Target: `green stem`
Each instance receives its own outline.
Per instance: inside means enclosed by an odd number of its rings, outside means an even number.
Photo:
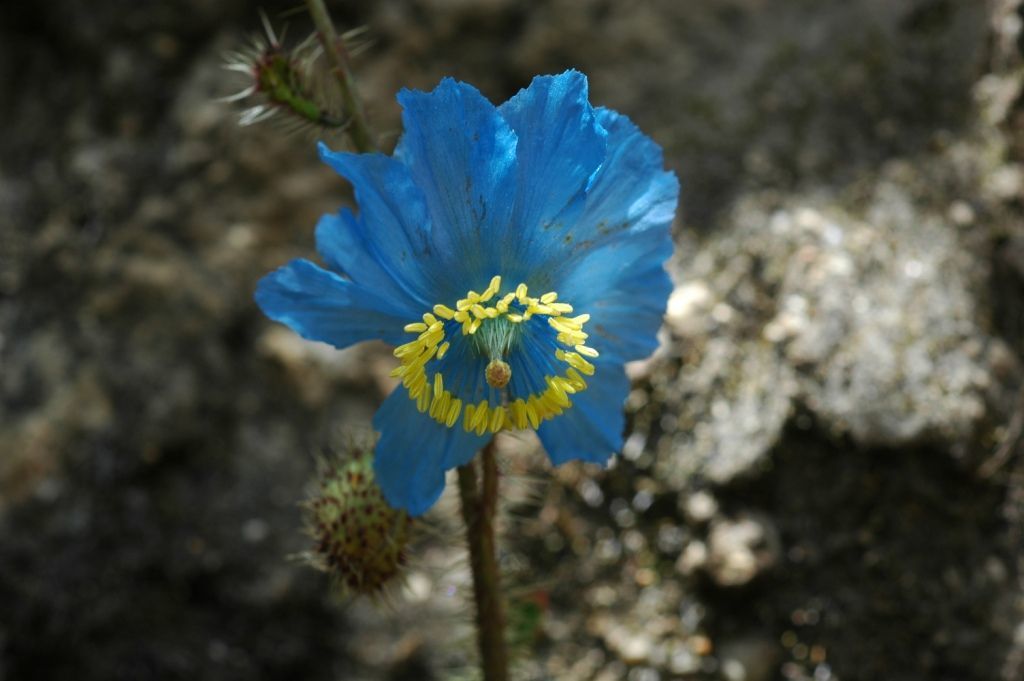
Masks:
[[[317,34],[331,69],[337,80],[341,91],[343,105],[346,113],[351,122],[348,133],[356,150],[363,153],[378,151],[374,135],[368,126],[352,73],[349,65],[348,54],[343,41],[337,34],[323,0],[306,0],[307,7],[316,28]]]
[[[497,505],[498,477],[495,450],[495,441],[491,440],[484,448],[479,457],[482,470],[482,489],[478,489],[476,467],[473,461],[457,469],[463,518],[466,525],[475,598],[477,631],[484,681],[508,681],[508,655],[505,634],[505,620],[496,551],[494,520]]]

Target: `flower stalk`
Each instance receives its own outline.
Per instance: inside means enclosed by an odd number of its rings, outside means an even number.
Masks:
[[[493,438],[479,454],[482,484],[478,487],[478,477],[474,460],[458,468],[458,480],[463,518],[466,526],[476,608],[477,636],[484,681],[508,681],[508,658],[504,607],[500,587],[500,577],[497,560],[494,522],[498,495],[498,475],[495,451],[495,442]]]
[[[349,63],[348,53],[343,40],[338,36],[323,0],[306,0],[306,5],[315,26],[317,35],[331,70],[337,80],[341,93],[343,106],[350,123],[348,134],[356,150],[361,153],[366,153],[378,151],[377,143],[366,119]]]

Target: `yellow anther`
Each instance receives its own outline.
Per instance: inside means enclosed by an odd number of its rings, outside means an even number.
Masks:
[[[529,397],[529,399],[525,404],[525,410],[531,427],[535,429],[539,427],[540,421],[536,406],[537,399],[535,395]]]
[[[576,388],[572,384],[569,380],[561,376],[557,376],[552,379],[553,384],[558,385],[561,390],[567,394],[573,394],[577,392]]]
[[[439,413],[442,417],[445,413],[444,409],[445,405],[445,394],[439,397],[435,395],[435,397],[432,401],[428,413],[431,418],[437,420]]]
[[[418,353],[423,348],[419,342],[412,342],[396,347],[393,352],[394,356],[400,359],[414,353]]]
[[[396,378],[403,376],[407,369],[407,365],[400,365],[391,371],[389,374],[391,377]]]
[[[484,419],[475,427],[475,433],[478,435],[483,435],[487,430],[488,423],[488,419]]]
[[[505,419],[505,409],[501,405],[492,410],[492,414],[488,426],[488,430],[492,433],[497,433],[503,426]]]
[[[467,404],[464,412],[463,427],[466,432],[470,432],[473,430],[473,426],[476,409],[476,404],[471,403]]]
[[[560,385],[549,379],[548,382],[549,387],[547,391],[545,391],[544,395],[555,404],[561,407],[568,407],[571,403],[567,396],[567,395]]]
[[[412,333],[413,332],[419,332],[424,331],[428,328],[427,324],[421,322],[417,322],[408,324],[403,327],[404,331]]]
[[[448,350],[451,344],[447,341],[441,344],[437,352],[437,360],[443,359]]]
[[[585,380],[574,368],[569,368],[566,372],[566,377],[572,384],[574,388],[576,388],[577,392],[587,389],[587,384]]]
[[[417,399],[417,408],[421,413],[426,412],[429,406],[431,399],[429,391],[423,391]]]
[[[469,330],[469,334],[474,334],[480,327],[481,323],[482,323],[480,319],[475,319],[470,322]]]
[[[473,421],[471,425],[473,430],[478,430],[478,434],[482,434],[479,430],[481,426],[485,427],[489,417],[489,408],[487,400],[482,400],[476,407],[475,413],[473,417]]]
[[[419,336],[418,339],[425,347],[429,348],[437,345],[444,336],[444,333],[442,329],[429,329]]]
[[[462,405],[462,401],[456,397],[448,407],[447,414],[445,421],[445,425],[448,427],[452,427],[458,419]]]
[[[411,360],[402,360],[409,367],[409,371],[413,371],[415,369],[421,371],[426,362],[433,358],[437,351],[437,345],[433,344],[426,352],[423,352]]]
[[[526,421],[525,404],[521,398],[514,401],[509,405],[510,419],[511,424],[518,429],[524,429],[526,426]]]
[[[499,291],[501,283],[501,275],[495,275],[491,280],[487,288],[481,298],[482,301],[488,301]]]
[[[438,323],[437,318],[432,314],[428,312],[424,314],[422,318],[424,323],[431,325]]]
[[[471,310],[478,319],[482,319],[486,317],[486,310],[482,305],[478,304],[474,304],[471,308]]]
[[[433,387],[433,393],[435,399],[439,399],[444,391],[442,374],[439,372],[434,374]]]
[[[548,321],[549,326],[562,333],[570,333],[578,330],[580,328],[564,318],[558,317],[550,317]]]
[[[425,373],[420,372],[410,372],[403,382],[403,384],[413,397],[418,396],[420,390],[426,383]]]
[[[545,304],[553,303],[558,298],[557,292],[552,291],[544,294],[540,297],[540,301]]]
[[[589,362],[578,354],[574,352],[567,353],[557,349],[556,354],[557,358],[567,363],[573,368],[586,375],[590,376],[594,374],[595,370],[594,365]]]
[[[521,302],[524,302],[527,296],[528,292],[528,288],[525,283],[520,283],[517,287],[515,291],[517,299]]]
[[[574,345],[574,350],[578,353],[587,357],[594,358],[599,357],[599,353],[596,349],[580,344]]]
[[[455,315],[455,311],[448,307],[442,304],[436,304],[433,308],[434,314],[444,319],[449,320],[453,319]]]
[[[562,302],[554,302],[550,303],[549,307],[553,309],[556,313],[561,314],[571,313],[573,309],[572,305]]]
[[[514,313],[511,313],[506,316],[508,320],[514,323],[521,323],[524,319],[523,315]]]

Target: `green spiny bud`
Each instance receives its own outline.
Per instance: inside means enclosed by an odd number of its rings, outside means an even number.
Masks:
[[[388,505],[375,481],[372,467],[373,451],[367,448],[353,451],[346,460],[324,464],[318,480],[320,493],[307,503],[309,526],[315,541],[315,563],[335,576],[344,587],[355,593],[369,595],[379,593],[399,572],[406,560],[405,550],[409,539],[412,521],[406,512],[394,509]]]
[[[287,129],[298,130],[308,126],[320,131],[329,130],[343,131],[350,122],[331,87],[325,82],[323,65],[318,63],[320,52],[311,36],[294,47],[284,47],[266,16],[262,15],[265,36],[253,36],[250,46],[228,54],[225,68],[244,74],[247,79],[247,86],[237,94],[224,98],[224,101],[247,101],[251,104],[240,115],[240,124],[248,125],[274,118],[281,112]],[[358,41],[364,29],[357,29],[340,36],[352,53],[361,51],[368,43]]]

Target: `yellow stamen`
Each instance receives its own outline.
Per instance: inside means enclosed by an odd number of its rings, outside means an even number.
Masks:
[[[475,430],[482,425],[486,424],[489,416],[488,400],[482,400],[477,406],[472,425]]]
[[[535,404],[537,399],[535,395],[531,395],[529,399],[525,404],[526,413],[531,427],[534,429],[538,428],[540,421]]]
[[[492,415],[488,427],[491,433],[497,433],[503,426],[505,419],[505,409],[501,407],[497,407],[492,411]]]
[[[460,399],[457,398],[451,401],[445,421],[445,425],[448,427],[452,427],[457,420],[461,409],[462,403]]]
[[[463,430],[481,435],[507,429],[537,428],[545,421],[556,417],[572,406],[570,396],[588,388],[583,375],[592,376],[597,368],[586,359],[599,357],[598,350],[585,345],[588,335],[582,327],[591,318],[586,313],[573,317],[562,316],[573,311],[571,304],[558,301],[557,292],[550,291],[538,297],[531,297],[525,282],[501,295],[501,276],[493,276],[483,293],[470,291],[452,307],[438,303],[421,320],[405,325],[405,332],[417,335],[415,339],[396,347],[393,353],[400,363],[389,375],[399,379],[418,410],[446,427],[454,427],[461,417]],[[543,389],[528,396],[508,395],[512,366],[504,357],[492,358],[484,371],[487,384],[502,395],[492,407],[486,399],[466,404],[449,389],[441,372],[426,368],[432,360],[445,358],[452,344],[447,337],[459,328],[463,336],[471,336],[493,320],[504,319],[514,324],[524,324],[536,316],[544,316],[556,335],[555,358],[565,364],[564,374],[545,376]],[[483,342],[492,343],[488,334]]]

